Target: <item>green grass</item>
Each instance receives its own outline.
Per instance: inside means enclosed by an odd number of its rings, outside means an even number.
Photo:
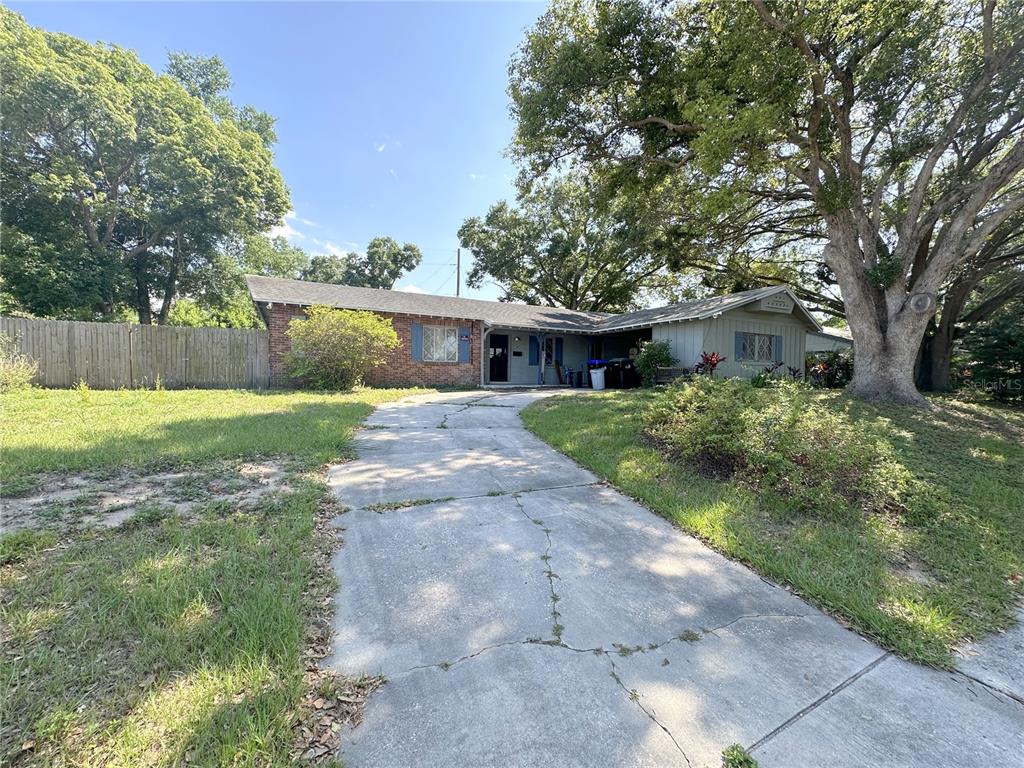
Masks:
[[[861,430],[889,441],[898,459],[916,478],[916,490],[903,515],[887,517],[851,513],[826,517],[794,514],[739,484],[706,479],[666,458],[642,436],[641,411],[654,395],[648,391],[618,391],[582,398],[553,398],[533,404],[522,415],[529,429],[652,509],[724,553],[744,561],[773,580],[787,584],[819,606],[846,619],[860,631],[907,658],[942,667],[951,664],[950,650],[960,643],[1008,626],[1021,593],[1024,553],[1024,412],[985,403],[936,398],[937,408],[931,412],[867,405],[833,392],[816,395],[818,407],[845,410]]]
[[[335,459],[349,447],[353,427],[370,413],[374,405],[417,390],[362,389],[340,394],[300,392],[253,392],[233,390],[201,390],[155,391],[151,390],[79,391],[33,389],[4,396],[0,445],[5,493],[9,494],[31,485],[27,476],[48,471],[94,470],[126,466],[152,468],[193,464],[217,458],[290,455],[313,465]]]
[[[37,765],[293,765],[294,720],[307,686],[305,641],[316,637],[334,583],[327,562],[333,539],[317,522],[332,514],[328,495],[316,471],[288,477],[290,491],[265,495],[254,507],[217,502],[205,505],[196,519],[184,520],[165,507],[149,506],[117,529],[76,534],[16,533],[0,538],[0,615],[3,655],[0,659],[0,764]],[[308,468],[347,451],[355,428],[375,403],[403,395],[402,391],[366,390],[337,395],[203,391],[169,392],[29,392],[6,400],[2,428],[4,475],[32,484],[32,472],[150,467],[272,453],[296,458],[296,465]]]

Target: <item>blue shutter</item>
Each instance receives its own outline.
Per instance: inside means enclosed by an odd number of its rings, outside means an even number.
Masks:
[[[423,328],[422,324],[415,323],[411,325],[411,356],[414,361],[422,361],[423,357]]]
[[[458,328],[459,337],[458,360],[459,363],[466,363],[470,362],[471,346],[471,328]]]
[[[784,362],[783,343],[783,336],[779,335],[775,335],[773,338],[773,362]]]
[[[742,359],[743,340],[743,332],[735,332],[735,347],[734,360],[738,361]]]
[[[559,337],[555,339],[555,360],[561,364],[563,360],[563,338]]]
[[[537,337],[533,335],[529,335],[529,341],[528,364],[531,366],[535,366],[539,364],[539,342]]]

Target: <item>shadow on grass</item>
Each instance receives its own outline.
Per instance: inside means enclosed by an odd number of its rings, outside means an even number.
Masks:
[[[9,627],[4,664],[5,689],[0,736],[0,762],[44,766],[55,762],[177,765],[190,752],[195,764],[286,764],[291,743],[288,713],[301,693],[304,592],[311,572],[308,552],[319,488],[310,485],[249,512],[205,517],[188,526],[174,519],[149,527],[107,531],[4,570],[4,622]],[[21,747],[32,740],[35,747],[23,753]]]
[[[1020,588],[1013,585],[1024,567],[1024,521],[1018,511],[1024,507],[1024,449],[1012,440],[1013,424],[1000,424],[997,410],[982,410],[980,418],[1001,428],[979,438],[971,426],[978,418],[879,408],[835,396],[824,398],[827,407],[845,410],[857,425],[891,443],[900,461],[914,474],[917,483],[906,514],[894,519],[864,514],[855,509],[830,517],[794,514],[784,501],[731,483],[708,480],[666,459],[643,438],[641,412],[655,395],[649,392],[619,392],[580,400],[556,398],[533,405],[524,414],[525,423],[537,434],[635,498],[724,553],[748,563],[770,578],[791,585],[818,605],[847,619],[859,630],[906,657],[934,665],[948,666],[952,646],[1009,624]]]
[[[3,460],[6,479],[42,472],[108,468],[118,466],[153,468],[229,457],[244,458],[285,453],[314,463],[322,463],[346,454],[350,449],[352,436],[358,424],[372,412],[373,405],[359,402],[347,403],[298,403],[276,411],[226,416],[197,416],[186,410],[163,417],[151,424],[129,424],[111,430],[100,421],[95,429],[85,428],[78,434],[57,440],[44,432],[38,438],[5,448]]]

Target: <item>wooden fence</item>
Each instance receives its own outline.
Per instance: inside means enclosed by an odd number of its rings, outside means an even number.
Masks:
[[[269,382],[269,337],[267,331],[211,328],[189,328],[0,317],[0,331],[13,340],[20,351],[39,362],[38,384],[48,387],[70,387],[83,380],[94,389],[153,387],[157,380],[166,388],[200,387],[209,388],[266,388]]]

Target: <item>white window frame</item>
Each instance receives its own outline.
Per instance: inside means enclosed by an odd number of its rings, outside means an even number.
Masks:
[[[423,325],[422,358],[424,362],[443,363],[457,363],[459,359],[459,333],[458,328],[451,326],[437,326]]]
[[[741,331],[742,340],[740,361],[744,362],[767,363],[775,363],[774,335],[762,333]],[[753,350],[752,355],[748,350]]]

